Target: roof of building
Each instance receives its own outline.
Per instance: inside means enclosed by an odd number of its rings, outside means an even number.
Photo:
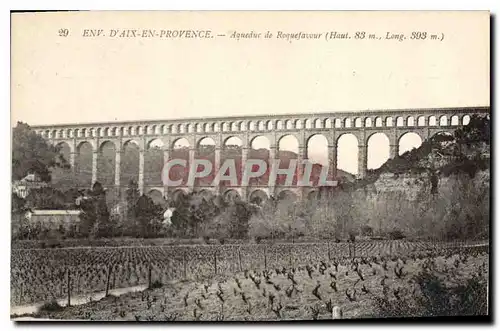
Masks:
[[[40,176],[36,173],[30,173],[20,180],[22,182],[41,182],[41,180]]]
[[[79,215],[83,212],[80,210],[32,210],[31,213],[33,215],[40,216],[59,215]]]
[[[48,183],[42,181],[40,177],[35,173],[29,173],[28,175],[19,180],[14,180],[12,186],[15,187],[25,186],[28,187],[33,187],[40,188],[38,187],[48,186]]]

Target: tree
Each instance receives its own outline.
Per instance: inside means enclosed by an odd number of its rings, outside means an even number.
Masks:
[[[76,205],[76,201],[79,196],[81,196],[82,190],[77,188],[72,187],[64,191],[65,203],[66,209],[73,209],[78,208]]]
[[[172,202],[172,206],[175,208],[172,215],[171,220],[173,228],[181,235],[187,235],[189,232],[189,219],[190,217],[189,198],[183,194],[179,194],[178,198]]]
[[[216,204],[214,200],[214,196],[206,197],[201,194],[192,194],[190,201],[190,216],[188,219],[188,226],[192,235],[195,236],[199,236],[200,232],[200,227],[209,222],[215,219],[216,216],[220,214],[220,210]]]
[[[44,187],[40,188],[31,190],[26,198],[26,204],[28,208],[33,209],[54,209],[56,210],[65,209],[67,202],[66,195],[62,192],[56,189],[49,187]]]
[[[80,216],[81,222],[81,236],[89,236],[108,237],[113,235],[113,225],[110,221],[110,214],[106,202],[106,192],[103,187],[99,182],[96,182],[90,191],[83,195],[80,204],[82,212]]]
[[[126,207],[124,213],[125,218],[125,222],[124,229],[125,227],[125,232],[130,234],[136,231],[135,227],[136,221],[136,205],[140,196],[140,193],[138,188],[138,184],[132,179],[130,179],[126,193]]]
[[[175,201],[171,202],[171,207],[174,207],[175,209],[171,218],[173,228],[182,236],[195,237],[202,235],[205,236],[217,236],[220,232],[221,227],[226,227],[220,222],[224,221],[219,217],[222,209],[223,211],[226,205],[219,196],[196,193],[192,193],[188,195],[179,195]]]
[[[97,218],[96,210],[93,199],[87,196],[83,196],[80,205],[82,212],[80,215],[80,236],[85,237],[89,236],[94,228]]]
[[[11,199],[12,203],[11,207],[11,211],[13,214],[24,213],[26,210],[26,200],[18,196],[17,194],[13,193],[12,192]]]
[[[136,217],[138,232],[139,237],[148,237],[155,236],[160,230],[162,225],[163,217],[163,211],[161,206],[156,205],[151,198],[143,194],[138,200],[135,207],[136,213]]]
[[[23,239],[25,238],[29,231],[27,227],[28,225],[25,219],[25,213],[28,209],[26,207],[26,201],[13,192],[11,198],[12,203],[11,206],[11,215],[12,225],[11,223],[12,235],[13,237],[17,237]]]
[[[252,210],[250,206],[246,203],[241,201],[237,201],[232,205],[228,209],[230,220],[229,224],[230,226],[229,231],[229,235],[233,238],[242,239],[247,238],[249,230],[249,221],[252,214]]]
[[[114,234],[114,230],[113,225],[110,221],[110,213],[107,206],[106,199],[106,193],[102,185],[97,181],[93,186],[92,190],[90,193],[93,198],[96,211],[96,222],[97,227],[95,235],[99,237],[110,237]]]
[[[59,167],[69,167],[68,162],[60,152],[60,148],[47,143],[45,139],[32,130],[26,123],[18,122],[16,127],[13,129],[12,156],[12,180],[19,180],[23,178],[30,172],[34,172],[38,174],[42,181],[49,182],[51,178],[50,168]]]
[[[491,137],[491,133],[490,118],[489,116],[472,115],[469,124],[465,126],[459,128],[455,131],[454,135],[458,142],[464,144],[471,145],[483,143],[490,144]]]
[[[250,237],[257,238],[267,238],[274,239],[287,237],[292,239],[296,237],[304,234],[306,226],[306,218],[304,210],[304,206],[300,203],[288,200],[281,201],[272,196],[261,206],[250,209],[251,213],[248,222],[248,233]]]

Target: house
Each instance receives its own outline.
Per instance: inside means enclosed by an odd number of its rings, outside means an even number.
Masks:
[[[30,190],[45,187],[49,184],[41,180],[39,175],[35,173],[29,173],[28,175],[20,180],[14,181],[12,184],[12,191],[20,197],[24,199],[28,196]]]

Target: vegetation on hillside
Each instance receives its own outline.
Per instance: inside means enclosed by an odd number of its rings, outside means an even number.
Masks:
[[[462,173],[470,175],[472,178],[479,170],[484,170],[489,167],[490,135],[490,119],[486,116],[473,115],[468,125],[456,129],[453,134],[438,134],[423,142],[421,146],[389,160],[378,169],[371,171],[372,180],[382,173],[388,172],[397,174],[410,173],[419,173],[431,171],[439,172],[444,176]]]
[[[39,175],[42,181],[47,182],[51,181],[51,168],[64,167],[68,167],[68,162],[60,152],[60,149],[48,143],[44,138],[37,134],[25,123],[18,122],[12,133],[12,180],[20,180],[30,173],[35,173]]]

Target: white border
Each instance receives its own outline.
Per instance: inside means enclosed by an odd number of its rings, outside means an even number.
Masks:
[[[33,327],[29,325],[19,326],[10,321],[10,289],[10,177],[11,170],[10,159],[10,142],[11,136],[10,117],[10,10],[28,10],[36,9],[53,10],[57,9],[100,10],[248,10],[489,10],[494,14],[498,14],[500,1],[496,0],[452,1],[430,0],[409,1],[383,0],[376,1],[370,0],[353,0],[332,4],[325,1],[311,0],[297,1],[293,0],[285,1],[281,5],[278,1],[264,0],[258,0],[239,2],[214,0],[209,2],[201,0],[187,0],[174,2],[142,0],[138,1],[121,1],[114,3],[105,3],[101,0],[71,1],[57,0],[41,1],[9,1],[3,0],[1,4],[0,24],[2,28],[1,41],[1,63],[5,73],[9,72],[9,76],[4,74],[1,80],[2,88],[2,124],[5,128],[1,131],[3,136],[0,142],[5,155],[9,155],[1,164],[1,205],[3,218],[1,224],[2,228],[0,232],[2,237],[0,242],[4,244],[2,251],[0,263],[2,267],[1,278],[1,322],[2,330],[17,328]],[[310,324],[287,325],[273,324],[265,325],[255,324],[250,326],[267,329],[298,327],[312,327]],[[82,328],[89,326],[96,330],[112,328],[121,328],[133,326],[118,325],[95,325],[90,324],[71,326],[75,328]],[[422,325],[418,328],[471,328],[467,325],[440,326]],[[213,325],[201,324],[202,329],[224,327],[239,328],[245,325]],[[402,327],[413,327],[409,325],[384,325],[365,325],[371,328]],[[354,326],[332,325],[324,324],[316,327],[342,329]],[[163,328],[193,328],[198,326],[174,325],[159,325]],[[68,325],[64,324],[59,326],[52,324],[43,328],[50,329],[55,327],[67,329]],[[495,154],[498,154],[498,143],[495,138]],[[496,302],[494,315],[498,315],[498,302]],[[140,325],[140,329],[155,326],[151,325]],[[498,174],[498,162],[495,166],[495,173]],[[498,84],[493,92],[498,95]],[[497,120],[495,115],[495,127],[499,127]],[[494,263],[499,261],[496,254]],[[498,232],[498,224],[494,231]],[[498,34],[494,41],[498,41]],[[494,238],[498,238],[497,232]],[[354,328],[362,328],[361,325]],[[499,54],[495,51],[497,58]]]

